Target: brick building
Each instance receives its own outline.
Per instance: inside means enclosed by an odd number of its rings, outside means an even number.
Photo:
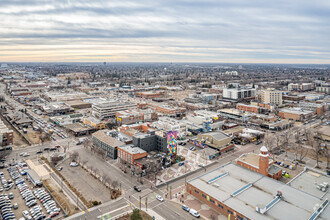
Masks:
[[[279,167],[275,165],[273,160],[269,158],[269,154],[267,149],[264,145],[260,150],[260,154],[258,155],[250,153],[248,154],[244,154],[237,159],[237,164],[255,172],[257,172],[261,174],[272,178],[278,180],[282,177],[282,169]]]
[[[307,119],[307,120],[311,118],[314,114],[314,112],[312,111],[307,110],[303,110],[299,108],[289,108],[285,109],[281,109],[277,115],[283,119],[288,119],[296,121],[303,121]]]
[[[259,106],[249,105],[239,103],[236,105],[236,109],[241,110],[239,111],[244,111],[258,114],[259,112],[260,114],[260,108]]]
[[[0,147],[11,145],[13,144],[13,140],[14,134],[13,136],[13,131],[9,129],[8,128],[3,122],[0,118]]]
[[[147,122],[154,121],[158,119],[158,115],[154,110],[148,109],[143,110],[141,109],[132,109],[128,110],[120,111],[116,112],[116,117],[117,123],[119,126],[133,124],[141,122]]]
[[[230,220],[253,220],[276,219],[280,220],[297,219],[313,219],[310,217],[318,215],[320,219],[328,219],[328,214],[330,210],[330,206],[326,206],[329,202],[327,198],[321,198],[312,194],[304,192],[304,191],[245,168],[236,164],[230,163],[188,180],[186,184],[186,193],[196,198],[216,211],[220,213]],[[318,209],[314,209],[316,204],[321,204]],[[316,188],[313,182],[310,188]]]
[[[144,150],[138,147],[134,147],[134,145],[128,145],[124,146],[118,147],[118,157],[122,160],[130,164],[135,164],[135,160],[146,157],[147,156],[147,152]]]
[[[147,92],[136,92],[136,96],[139,97],[149,99],[162,97],[163,96],[165,92],[163,91],[151,92],[153,91],[149,91]]]

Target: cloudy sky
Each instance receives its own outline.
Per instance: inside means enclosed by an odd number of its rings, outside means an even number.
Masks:
[[[60,62],[83,61],[94,62],[223,62],[248,63],[323,63],[330,64],[330,0],[169,0],[13,0],[0,0],[0,62],[23,61]]]

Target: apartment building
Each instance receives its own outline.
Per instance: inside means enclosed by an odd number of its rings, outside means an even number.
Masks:
[[[282,105],[282,92],[280,91],[278,91],[272,88],[268,88],[267,90],[263,90],[261,94],[261,99],[262,103],[274,105]]]
[[[122,160],[130,164],[135,164],[135,160],[146,157],[147,156],[147,152],[144,150],[138,147],[134,147],[134,145],[125,145],[127,146],[118,147],[118,157]]]
[[[121,111],[137,107],[137,105],[133,103],[127,102],[121,102],[109,101],[105,101],[107,102],[103,102],[97,103],[92,105],[92,115],[98,118],[102,119],[106,118],[115,117],[117,111]]]
[[[133,124],[141,122],[147,122],[154,121],[158,119],[158,113],[151,109],[144,109],[146,110],[138,109],[131,109],[127,110],[121,111],[116,112],[116,117],[117,123],[119,126]]]
[[[256,90],[253,88],[224,88],[223,91],[223,99],[228,99],[237,101],[250,98],[254,98],[256,95]]]

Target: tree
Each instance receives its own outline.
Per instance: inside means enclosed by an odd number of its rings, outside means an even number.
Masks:
[[[326,158],[327,162],[327,166],[326,169],[330,169],[330,148],[326,145],[325,145],[322,152],[323,152],[323,154]]]
[[[133,212],[130,218],[132,220],[142,220],[142,215],[141,217],[140,210],[136,208],[133,210]]]
[[[79,153],[76,151],[72,152],[70,155],[70,159],[73,161],[77,161],[79,157]]]
[[[272,152],[274,144],[274,138],[272,136],[271,137],[269,133],[266,133],[266,134],[263,141],[264,144],[269,151]]]
[[[281,145],[284,149],[286,153],[286,157],[287,156],[287,152],[289,149],[291,145],[290,141],[292,136],[292,134],[290,130],[287,131],[282,133],[283,137],[283,144]]]
[[[319,165],[319,159],[322,152],[322,148],[320,142],[315,141],[312,145],[312,149],[316,162],[316,166],[314,167],[319,168],[320,168]]]

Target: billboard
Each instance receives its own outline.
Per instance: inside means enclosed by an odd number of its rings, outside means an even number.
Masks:
[[[173,156],[177,154],[177,131],[171,131],[167,133],[167,147],[168,155]]]

